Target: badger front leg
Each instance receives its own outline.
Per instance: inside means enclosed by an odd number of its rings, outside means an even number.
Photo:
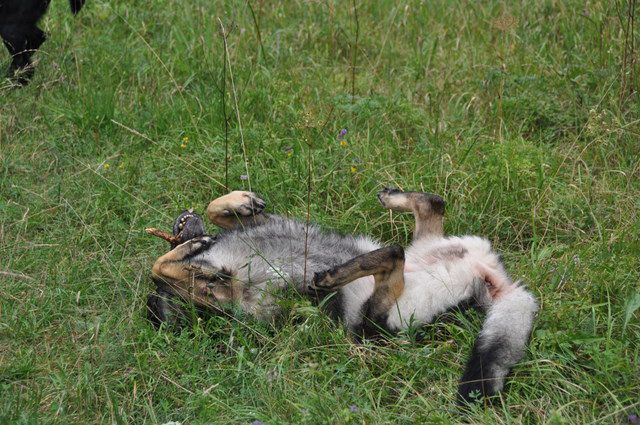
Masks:
[[[421,192],[403,192],[399,190],[390,188],[386,188],[378,193],[378,199],[384,207],[394,211],[403,212],[413,212],[416,222],[416,227],[414,233],[413,240],[415,241],[426,238],[439,237],[443,237],[443,223],[445,207],[445,201],[439,196],[434,194]]]
[[[388,313],[404,290],[404,249],[399,246],[389,246],[356,257],[328,271],[316,273],[310,285],[312,289],[323,291],[335,291],[356,279],[372,275],[374,279],[374,292],[364,305],[362,321],[360,329],[352,329],[358,336],[373,337],[386,330],[386,324]]]
[[[232,229],[240,227],[252,226],[264,223],[268,219],[268,215],[262,213],[266,205],[264,201],[253,192],[243,191],[234,191],[228,194],[211,201],[207,208],[207,215],[212,223],[224,229]]]

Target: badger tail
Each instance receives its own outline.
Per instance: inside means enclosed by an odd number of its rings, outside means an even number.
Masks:
[[[532,294],[523,287],[511,284],[506,288],[491,302],[481,331],[474,344],[472,352],[467,364],[458,389],[458,403],[463,404],[478,400],[484,397],[493,395],[502,390],[506,376],[514,365],[524,357],[537,307],[536,301]]]
[[[69,0],[71,10],[74,15],[78,13],[81,9],[83,6],[85,2],[85,0]]]

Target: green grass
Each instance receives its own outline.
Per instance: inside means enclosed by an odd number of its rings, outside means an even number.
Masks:
[[[0,423],[22,423],[249,423],[255,419],[268,423],[627,423],[627,415],[640,410],[640,218],[640,113],[637,95],[620,99],[624,34],[626,2],[521,2],[359,2],[355,97],[351,94],[356,25],[351,2],[317,1],[252,2],[264,45],[263,57],[247,1],[146,2],[90,0],[78,18],[72,18],[64,1],[56,1],[42,24],[51,35],[37,56],[39,61],[32,85],[16,91],[0,83],[0,378]],[[223,50],[217,17],[232,31],[227,39],[240,119],[238,123],[231,81],[227,72],[226,108],[229,119],[228,187],[249,189],[239,176],[249,171],[251,188],[263,194],[271,211],[304,218],[309,200],[312,219],[332,229],[366,233],[391,244],[408,242],[412,219],[380,209],[374,195],[384,185],[437,192],[448,200],[446,232],[486,235],[502,253],[512,277],[522,279],[537,296],[541,307],[526,359],[515,369],[507,390],[493,406],[477,406],[463,418],[455,405],[455,386],[482,318],[475,316],[426,328],[421,343],[408,334],[381,345],[357,345],[315,308],[294,297],[283,325],[276,328],[246,318],[209,320],[180,335],[153,331],[144,318],[151,264],[167,247],[142,231],[150,226],[167,228],[180,209],[192,206],[202,211],[209,200],[226,192],[224,122],[222,111]],[[350,129],[345,148],[335,138],[342,127]],[[311,157],[311,194],[306,191]]]

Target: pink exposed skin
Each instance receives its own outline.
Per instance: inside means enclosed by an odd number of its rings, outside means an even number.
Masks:
[[[475,268],[478,276],[485,281],[487,288],[492,299],[496,300],[513,291],[514,287],[506,275],[502,271],[488,267],[480,263],[478,263]]]

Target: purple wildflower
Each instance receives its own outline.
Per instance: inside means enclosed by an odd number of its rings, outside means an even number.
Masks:
[[[249,176],[244,174],[239,176],[240,180],[245,181],[249,179]]]
[[[359,409],[356,405],[350,405],[349,407],[349,411],[352,413],[356,413],[360,410]]]
[[[258,420],[254,420],[251,424],[252,425],[264,425],[263,422],[262,422]]]
[[[340,140],[344,138],[347,134],[348,132],[347,128],[342,128],[344,129],[341,129],[338,135],[338,140]]]
[[[628,422],[635,425],[640,424],[640,419],[638,415],[636,414],[631,414],[629,415],[628,416]]]

